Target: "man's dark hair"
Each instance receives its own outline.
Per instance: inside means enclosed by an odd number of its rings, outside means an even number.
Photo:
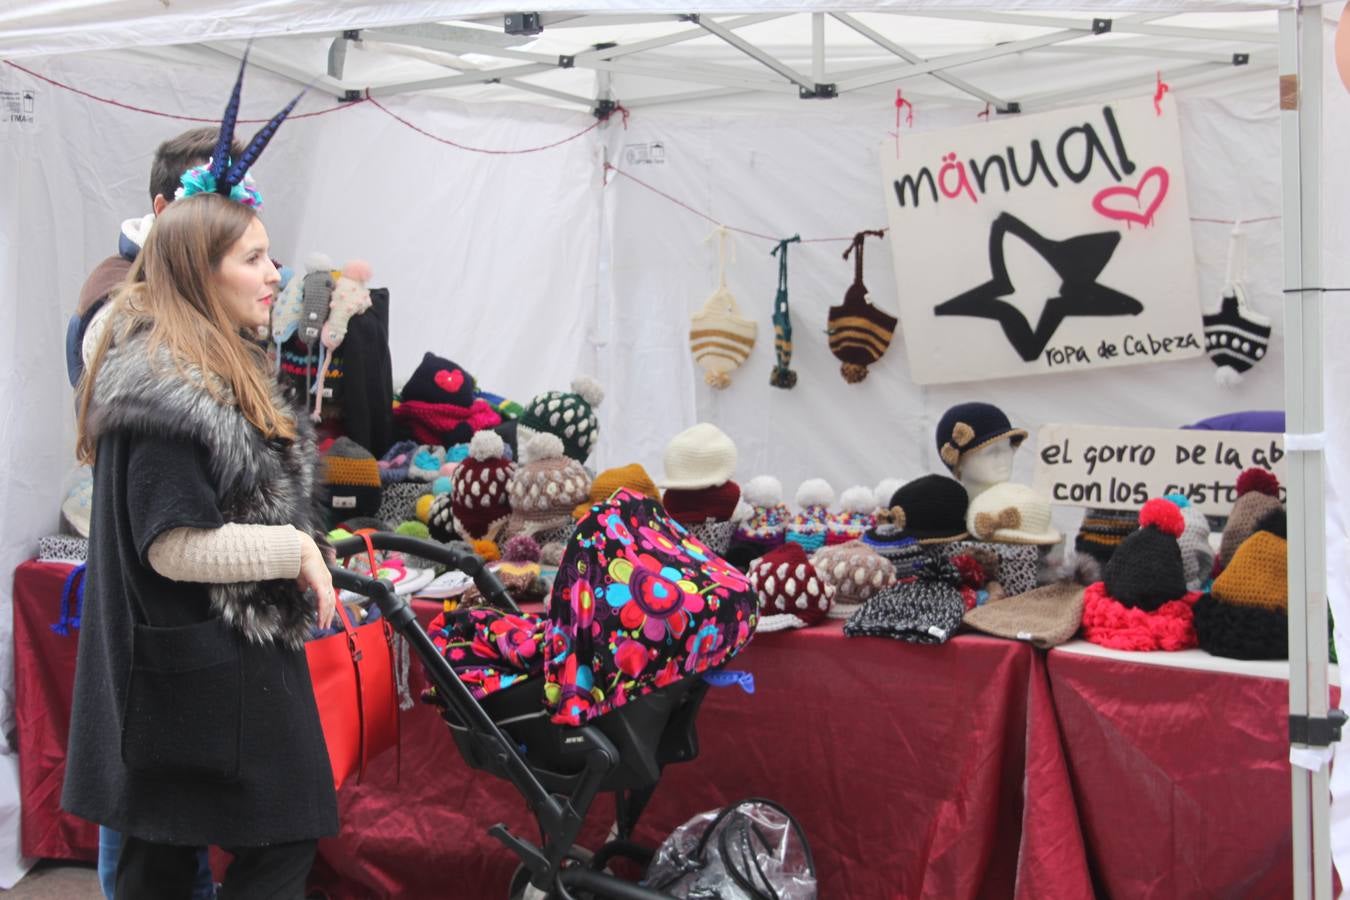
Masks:
[[[167,201],[172,201],[183,173],[192,167],[203,164],[213,155],[220,128],[208,126],[189,130],[160,144],[156,152],[151,171],[149,190],[152,203],[156,195],[163,195]],[[237,158],[242,152],[242,145],[236,140],[231,147],[231,156]]]

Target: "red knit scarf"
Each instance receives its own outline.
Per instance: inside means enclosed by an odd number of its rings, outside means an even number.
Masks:
[[[462,423],[467,422],[475,432],[494,427],[502,422],[501,415],[485,401],[478,397],[468,408],[455,405],[411,400],[401,402],[394,410],[394,418],[407,426],[414,439],[424,444],[442,444],[445,434],[453,430]]]

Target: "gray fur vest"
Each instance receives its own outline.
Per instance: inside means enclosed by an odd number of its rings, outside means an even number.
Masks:
[[[313,498],[316,453],[312,427],[304,413],[296,415],[299,437],[294,443],[265,439],[234,404],[217,400],[206,390],[201,371],[191,367],[178,371],[165,350],[150,357],[144,332],[122,337],[108,351],[97,374],[87,426],[93,439],[114,432],[191,440],[207,450],[210,474],[224,520],[233,524],[292,525],[313,536],[322,520]],[[290,578],[275,580],[207,585],[213,608],[227,624],[258,644],[273,641],[299,648],[310,633],[313,605]],[[273,388],[273,398],[279,409],[295,409]]]

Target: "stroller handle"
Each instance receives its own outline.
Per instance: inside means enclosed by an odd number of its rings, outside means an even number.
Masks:
[[[428,559],[469,575],[484,598],[488,603],[513,614],[520,614],[521,610],[494,573],[485,566],[483,560],[473,553],[448,544],[389,532],[374,532],[369,534],[372,546],[377,550],[397,551]],[[339,559],[356,555],[366,550],[365,541],[359,536],[335,542],[333,546]],[[372,596],[380,606],[382,613],[391,614],[379,597],[359,588],[343,588]]]

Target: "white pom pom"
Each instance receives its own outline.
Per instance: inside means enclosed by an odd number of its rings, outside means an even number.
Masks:
[[[845,490],[840,497],[840,507],[844,512],[863,514],[871,512],[875,508],[872,489],[864,486],[854,486]]]
[[[538,432],[533,434],[523,444],[519,444],[521,463],[530,463],[543,460],[559,458],[564,455],[564,448],[562,440],[557,436],[548,432]]]
[[[808,479],[799,486],[795,496],[796,503],[799,509],[811,505],[815,505],[828,507],[833,505],[836,496],[832,487],[823,479]]]
[[[604,391],[600,384],[593,378],[585,375],[575,377],[571,384],[572,391],[580,396],[593,407],[597,406],[603,401]]]
[[[484,461],[501,457],[504,452],[504,443],[502,437],[494,431],[488,430],[482,430],[474,434],[470,442],[469,454],[475,460]]]
[[[305,257],[305,264],[308,272],[329,271],[333,269],[333,264],[331,259],[328,255],[321,252],[312,252]]]
[[[782,503],[783,489],[780,481],[772,476],[764,475],[752,478],[744,487],[742,491],[742,497],[751,505],[757,507],[767,507]]]
[[[895,492],[905,484],[905,480],[897,478],[885,478],[878,484],[873,493],[874,508],[889,508],[891,504],[891,499]]]
[[[1231,367],[1227,366],[1219,366],[1215,373],[1215,381],[1221,386],[1227,388],[1234,388],[1241,384],[1242,378],[1241,374]]]
[[[754,508],[742,498],[737,503],[730,520],[734,524],[739,524],[748,520],[754,515]]]

